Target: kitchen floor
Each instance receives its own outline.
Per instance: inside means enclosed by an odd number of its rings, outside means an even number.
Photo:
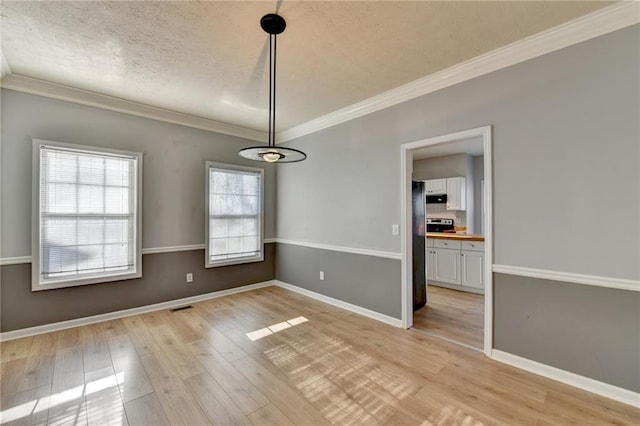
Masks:
[[[428,300],[427,305],[414,313],[414,323],[413,327],[417,330],[482,350],[484,339],[484,295],[454,290],[428,284]]]

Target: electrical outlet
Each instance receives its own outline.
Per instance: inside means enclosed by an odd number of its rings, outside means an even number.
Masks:
[[[322,280],[326,279],[325,278],[325,276],[324,271],[320,271],[319,275],[319,279]]]
[[[397,224],[393,224],[392,227],[392,235],[399,235],[399,225]]]
[[[187,273],[186,276],[186,282],[188,283],[192,283],[193,281],[193,273]]]

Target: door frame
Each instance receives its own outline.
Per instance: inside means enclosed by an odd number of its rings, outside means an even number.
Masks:
[[[406,329],[413,326],[412,291],[412,256],[411,225],[411,186],[413,166],[413,154],[415,150],[426,147],[438,145],[475,137],[481,137],[483,141],[485,190],[484,199],[485,215],[484,219],[485,243],[484,279],[485,283],[484,306],[484,354],[490,357],[493,344],[493,293],[492,268],[493,260],[492,187],[492,127],[489,125],[476,128],[434,137],[407,143],[401,145],[401,259],[402,275],[401,279],[402,327]]]

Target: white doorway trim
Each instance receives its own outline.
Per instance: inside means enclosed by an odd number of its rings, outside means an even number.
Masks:
[[[413,326],[412,277],[411,201],[411,187],[413,163],[413,153],[417,149],[475,137],[481,137],[483,141],[484,155],[484,169],[485,189],[484,200],[485,214],[484,219],[485,241],[485,260],[484,277],[485,281],[484,310],[484,354],[490,357],[493,344],[493,304],[492,259],[493,255],[492,200],[492,129],[490,125],[407,143],[401,145],[401,241],[402,285],[401,289],[402,311],[402,328],[409,328]]]

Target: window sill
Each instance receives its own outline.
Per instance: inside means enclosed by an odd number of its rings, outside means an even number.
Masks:
[[[225,260],[212,263],[205,261],[205,268],[212,268],[224,266],[229,266],[242,264],[260,262],[264,261],[264,255],[258,256],[260,257],[241,258]]]
[[[32,291],[39,291],[56,289],[80,286],[105,283],[134,279],[142,277],[142,271],[137,271],[135,272],[129,272],[121,274],[116,274],[104,276],[87,277],[69,280],[51,281],[46,283],[36,282],[32,282]]]

